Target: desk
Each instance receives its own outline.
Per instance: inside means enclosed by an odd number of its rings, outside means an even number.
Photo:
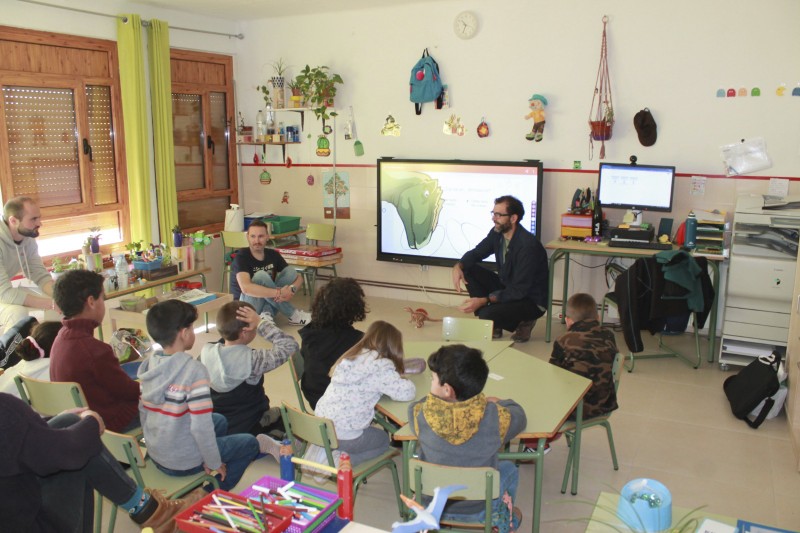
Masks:
[[[562,306],[562,317],[566,311],[566,303],[569,297],[569,278],[570,254],[590,255],[606,257],[636,258],[652,256],[660,250],[610,247],[607,242],[593,243],[571,240],[555,240],[546,244],[545,249],[554,250],[549,260],[548,304],[545,341],[550,343],[551,337],[555,266],[560,259],[564,258],[564,266]],[[719,295],[719,262],[723,261],[723,256],[705,256],[712,270],[712,283],[715,295],[708,321],[708,363],[714,362],[717,316],[717,303]]]
[[[107,313],[111,320],[112,331],[116,331],[117,327],[117,321],[122,320],[128,323],[132,322],[138,324],[145,331],[147,330],[146,323],[146,314],[143,312],[138,312],[126,311],[120,308],[110,308]],[[233,301],[233,296],[229,293],[215,293],[218,298],[196,305],[199,314],[204,314],[205,318],[205,325],[206,333],[209,333],[208,322],[208,313],[219,309],[227,303]]]
[[[341,263],[343,254],[339,253],[331,256],[315,257],[309,257],[287,254],[282,256],[287,263],[293,266],[302,267],[297,271],[306,279],[311,300],[313,301],[316,276],[316,272],[318,268],[330,267]]]
[[[577,491],[577,476],[580,457],[580,440],[583,403],[581,399],[591,386],[590,380],[512,348],[504,348],[488,361],[490,376],[484,389],[485,395],[514,399],[526,412],[527,424],[519,438],[538,438],[538,447],[535,453],[504,452],[499,455],[501,459],[534,461],[536,465],[534,487],[532,532],[538,533],[541,504],[541,495],[544,461],[544,445],[547,438],[555,435],[572,410],[576,408],[577,424],[574,442],[576,461],[573,471],[573,491]],[[403,494],[410,495],[409,462],[415,438],[408,424],[408,403],[390,401],[384,398],[377,404],[377,409],[398,424],[404,425],[393,437],[403,442]],[[423,373],[409,377],[417,387],[415,402],[429,393],[430,369]],[[478,343],[467,343],[476,347]]]
[[[306,229],[301,227],[300,229],[289,232],[273,234],[270,231],[267,238],[268,242],[272,247],[276,247],[280,242],[285,241],[290,241],[300,243],[299,235],[305,233]]]
[[[192,270],[177,273],[179,274],[152,281],[146,281],[143,283],[137,283],[126,288],[105,293],[105,299],[109,300],[148,289],[157,287],[199,276],[203,285],[203,291],[206,287],[206,283],[205,274],[211,270],[210,268],[204,268],[200,269]]]

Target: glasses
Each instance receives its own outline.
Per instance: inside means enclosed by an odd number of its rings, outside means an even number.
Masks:
[[[499,212],[490,211],[491,216],[494,218],[509,217],[510,215],[511,214],[497,213]]]

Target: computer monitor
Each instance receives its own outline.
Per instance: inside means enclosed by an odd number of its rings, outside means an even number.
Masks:
[[[613,208],[626,209],[633,213],[635,219],[630,225],[641,225],[643,211],[671,212],[672,207],[675,171],[675,166],[663,166],[632,164],[601,163],[599,167],[598,196],[603,208]]]

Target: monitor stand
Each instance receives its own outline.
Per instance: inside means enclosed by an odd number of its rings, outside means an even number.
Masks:
[[[642,217],[643,212],[640,210],[628,210],[625,215],[624,220],[631,220],[628,222],[629,226],[634,227],[638,227],[642,225],[643,221],[643,215]]]

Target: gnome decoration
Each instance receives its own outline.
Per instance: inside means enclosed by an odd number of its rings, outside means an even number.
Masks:
[[[526,135],[526,139],[530,141],[540,142],[543,138],[543,133],[545,125],[545,114],[544,107],[548,105],[547,99],[543,96],[538,94],[533,94],[529,100],[530,112],[523,117],[527,120],[533,118],[533,124],[531,132]]]

